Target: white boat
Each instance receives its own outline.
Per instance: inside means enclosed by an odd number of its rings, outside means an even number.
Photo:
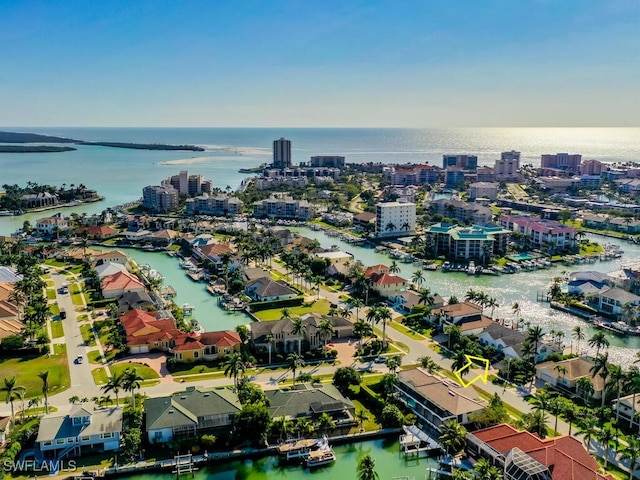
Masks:
[[[7,210],[0,210],[0,216],[11,216],[12,214],[13,213]]]
[[[470,275],[475,275],[476,271],[476,267],[474,261],[470,261],[467,268],[467,274]]]
[[[306,457],[306,467],[311,468],[330,464],[336,461],[335,454],[329,445],[327,437],[323,436],[322,440],[318,442],[317,446],[317,450],[312,450]]]
[[[191,305],[187,303],[186,303],[182,305],[183,313],[185,316],[190,315],[192,315],[195,308]]]

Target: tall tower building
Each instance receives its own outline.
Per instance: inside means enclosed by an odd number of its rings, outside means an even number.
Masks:
[[[273,168],[283,169],[291,167],[291,141],[287,140],[283,138],[273,141]]]

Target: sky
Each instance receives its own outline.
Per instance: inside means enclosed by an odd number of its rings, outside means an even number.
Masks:
[[[36,1],[0,0],[0,126],[299,127],[395,127],[640,126],[640,0],[208,0],[172,1],[168,0]]]

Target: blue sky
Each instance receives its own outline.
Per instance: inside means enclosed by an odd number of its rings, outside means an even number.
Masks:
[[[215,0],[193,1],[28,1],[4,0],[0,2],[0,126],[234,126],[433,127],[464,126],[640,126],[640,0],[499,0],[291,1]]]

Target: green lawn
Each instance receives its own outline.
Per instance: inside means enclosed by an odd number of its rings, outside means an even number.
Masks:
[[[306,304],[296,307],[290,307],[289,310],[292,317],[300,316],[311,312],[326,315],[330,308],[329,302],[325,299],[321,299],[310,305]],[[282,316],[282,309],[271,309],[269,310],[264,310],[253,313],[260,321],[271,321],[280,320]]]
[[[74,294],[72,294],[72,301],[74,305],[79,306],[84,306],[84,299],[82,294],[78,293]]]
[[[429,338],[416,332],[409,328],[397,322],[389,322],[388,326],[416,340],[423,340]]]
[[[107,383],[108,379],[105,368],[104,367],[100,367],[91,371],[94,379],[94,383],[97,385],[103,385]]]
[[[53,289],[47,289],[46,292],[48,301],[49,300],[55,300],[56,298],[56,291]]]
[[[151,379],[155,379],[160,377],[158,373],[153,369],[147,366],[140,363],[134,362],[124,363],[114,364],[110,366],[111,375],[116,374],[121,375],[126,369],[130,368],[134,368],[140,376],[146,380]]]
[[[80,329],[84,343],[88,346],[95,346],[96,344],[95,338],[91,325],[87,324],[80,326]]]
[[[92,350],[87,353],[87,357],[90,363],[95,364],[101,364],[102,362],[102,357],[99,350]]]
[[[48,259],[43,262],[47,265],[51,266],[60,267],[65,267],[67,263],[53,259]]]
[[[88,315],[87,314],[83,314],[78,316],[78,321],[82,322],[83,321],[88,321],[89,319]]]
[[[56,338],[60,338],[64,336],[63,326],[61,321],[52,321],[51,324],[52,337],[55,339]]]
[[[56,304],[50,304],[49,307],[51,314],[54,317],[59,316],[60,312],[60,309],[58,305]]]
[[[224,372],[217,372],[219,373],[214,373],[191,375],[183,376],[174,378],[174,381],[178,383],[187,382],[194,382],[214,379],[219,378],[224,378]],[[232,383],[232,380],[229,381]]]
[[[4,359],[0,359],[0,371],[3,378],[17,377],[17,384],[23,386],[27,389],[25,397],[42,396],[42,382],[38,374],[47,370],[49,371],[49,395],[53,395],[69,388],[70,382],[65,345],[56,345],[56,355],[51,356],[43,355],[35,357],[31,357]]]

